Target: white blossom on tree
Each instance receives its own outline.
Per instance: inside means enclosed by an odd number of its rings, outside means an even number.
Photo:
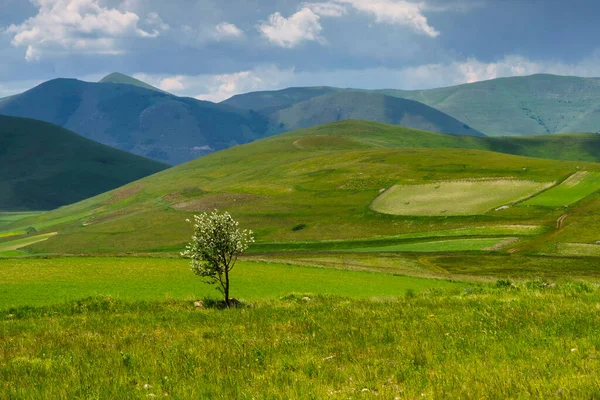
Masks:
[[[191,271],[201,277],[209,284],[217,285],[217,289],[222,293],[226,304],[230,305],[230,273],[234,267],[239,256],[243,254],[254,240],[253,232],[249,230],[239,230],[239,223],[232,218],[228,212],[221,214],[216,210],[209,214],[205,213],[193,216],[193,225],[194,233],[191,241],[181,255],[191,260]]]

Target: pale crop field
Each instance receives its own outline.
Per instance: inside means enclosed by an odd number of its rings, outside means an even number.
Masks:
[[[377,198],[372,204],[372,209],[380,213],[396,215],[432,216],[459,215],[478,215],[498,207],[516,202],[533,195],[553,185],[553,183],[548,183],[511,179],[491,179],[487,180],[476,180],[444,181],[431,184],[419,185],[395,185]]]
[[[574,174],[561,184],[522,203],[524,205],[554,207],[567,206],[585,198],[600,190],[600,173],[596,172],[583,171]]]
[[[488,251],[497,250],[515,241],[515,238],[479,238],[477,239],[461,239],[408,243],[391,246],[361,248],[348,250],[352,252],[440,252],[482,251]]]

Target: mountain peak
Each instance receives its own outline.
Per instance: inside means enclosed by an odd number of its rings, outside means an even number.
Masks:
[[[99,83],[107,83],[122,84],[126,84],[144,88],[161,92],[165,92],[161,90],[144,82],[124,74],[117,72],[115,72],[108,75],[99,81]]]

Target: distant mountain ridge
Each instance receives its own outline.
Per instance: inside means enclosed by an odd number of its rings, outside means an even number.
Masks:
[[[435,109],[418,102],[375,93],[361,92],[341,91],[322,95],[297,103],[290,107],[269,114],[272,123],[283,127],[288,131],[311,127],[331,122],[349,120],[360,120],[377,122],[402,126],[421,130],[455,135],[478,136],[486,136],[467,125]]]
[[[46,82],[24,93],[12,97],[0,103],[0,114],[43,120],[69,129],[97,142],[173,165],[180,164],[209,153],[298,128],[347,119],[361,119],[404,125],[410,128],[453,134],[461,134],[481,136],[480,132],[426,105],[379,94],[324,88],[303,88],[279,92],[271,101],[263,94],[242,96],[220,104],[172,95],[123,74],[113,73],[95,84],[71,79],[58,79]]]
[[[76,202],[118,187],[168,168],[167,165],[137,156],[91,141],[65,129],[42,121],[12,117],[0,116],[0,211],[47,210]]]
[[[600,132],[600,78],[586,78],[540,74],[528,76],[496,79],[437,89],[407,91],[391,89],[374,90],[330,88],[290,88],[279,91],[257,92],[235,96],[223,102],[242,108],[271,111],[286,108],[303,101],[314,98],[326,93],[350,92],[375,93],[417,101],[434,108],[489,136],[526,136],[553,133]]]
[[[70,79],[56,79],[42,84],[22,94],[15,96],[0,104],[0,114],[37,119],[64,127],[95,141],[126,151],[171,164],[179,164],[213,151],[252,141],[268,134],[268,119],[254,112],[214,103],[179,97],[160,91],[148,89],[131,84],[109,83],[91,83]]]
[[[139,87],[164,93],[168,93],[164,91],[146,83],[142,81],[126,75],[121,73],[116,72],[108,75],[99,81],[98,83],[108,83],[123,84],[127,84]]]

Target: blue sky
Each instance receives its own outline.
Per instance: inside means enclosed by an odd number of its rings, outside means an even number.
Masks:
[[[600,26],[596,22],[600,7],[595,1],[523,0],[317,0],[311,1],[275,0],[0,0],[0,97],[20,92],[46,80],[58,77],[71,77],[93,81],[113,71],[129,74],[176,94],[219,102],[238,93],[287,87],[328,85],[346,87],[415,89],[445,86],[506,76],[525,75],[544,72],[565,75],[600,76]]]

